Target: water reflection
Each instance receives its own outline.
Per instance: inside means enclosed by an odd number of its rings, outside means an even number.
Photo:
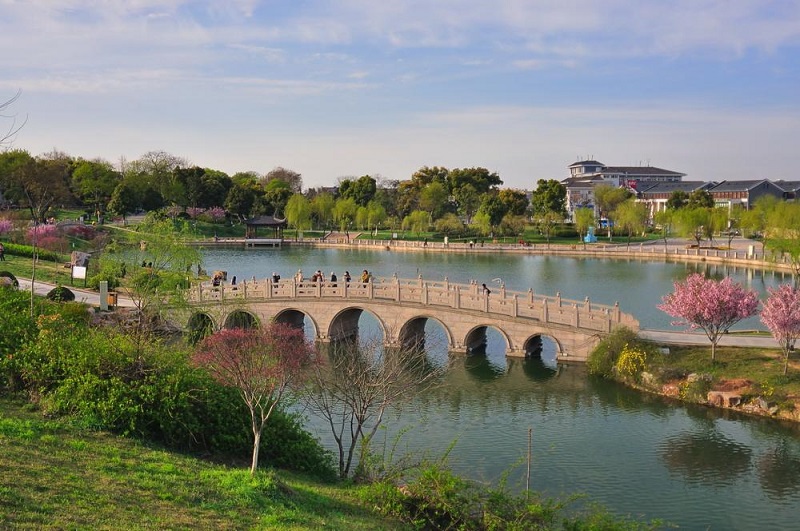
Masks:
[[[784,440],[758,458],[757,467],[758,475],[761,486],[770,497],[776,499],[783,499],[800,492],[800,457],[792,453]]]
[[[715,431],[704,430],[699,432],[685,432],[667,439],[663,444],[660,451],[661,457],[671,474],[677,473],[691,483],[698,483],[710,486],[727,486],[736,478],[747,473],[751,465],[752,453],[751,448],[730,439]]]

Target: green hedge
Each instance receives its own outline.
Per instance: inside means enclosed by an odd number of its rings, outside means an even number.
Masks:
[[[20,244],[8,243],[4,243],[6,254],[29,258],[33,258],[33,246]],[[59,253],[45,249],[37,248],[37,252],[40,260],[43,260],[55,262],[64,262],[68,261],[68,257]]]

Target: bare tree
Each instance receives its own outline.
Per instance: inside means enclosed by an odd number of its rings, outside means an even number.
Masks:
[[[312,380],[314,389],[305,395],[309,410],[318,415],[328,423],[338,450],[338,465],[340,478],[346,478],[350,475],[359,446],[358,463],[363,465],[370,452],[370,443],[383,421],[388,408],[397,409],[408,403],[415,396],[435,383],[446,367],[435,367],[428,363],[424,351],[418,348],[384,350],[379,340],[372,340],[361,346],[355,340],[332,346],[327,361],[316,366]]]
[[[27,115],[22,123],[18,123],[16,115],[6,115],[5,113],[11,106],[21,95],[21,90],[19,90],[13,97],[0,104],[0,118],[10,119],[11,121],[7,129],[3,130],[0,130],[0,148],[7,147],[11,145],[16,134],[23,128],[27,121]]]

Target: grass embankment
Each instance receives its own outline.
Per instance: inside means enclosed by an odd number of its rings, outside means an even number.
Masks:
[[[173,453],[133,440],[98,432],[85,431],[63,422],[43,419],[18,400],[0,399],[0,528],[29,529],[296,529],[403,529],[402,525],[371,513],[357,498],[355,488],[340,484],[328,485],[282,471],[260,471],[253,479],[245,466],[236,469]]]
[[[65,262],[62,261],[58,262],[40,259],[36,265],[36,279],[40,281],[68,286],[72,286],[71,273],[71,269],[65,266]],[[0,263],[0,270],[10,272],[19,278],[32,278],[33,266],[32,259],[28,257],[9,255],[8,252],[5,256],[6,260]],[[83,280],[75,280],[74,282],[76,287],[81,287],[83,284]]]

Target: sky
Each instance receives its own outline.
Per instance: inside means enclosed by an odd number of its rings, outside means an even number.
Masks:
[[[11,147],[37,155],[56,150],[87,159],[136,160],[149,151],[164,151],[196,165],[227,172],[254,171],[263,174],[279,166],[301,173],[305,187],[332,186],[339,178],[365,175],[405,181],[421,166],[484,167],[499,174],[505,187],[531,189],[539,179],[564,179],[572,162],[592,158],[611,166],[651,165],[688,174],[685,180],[797,179],[791,161],[800,146],[800,0],[388,0],[0,0],[0,103],[22,93],[0,116],[0,133],[24,122]]]

